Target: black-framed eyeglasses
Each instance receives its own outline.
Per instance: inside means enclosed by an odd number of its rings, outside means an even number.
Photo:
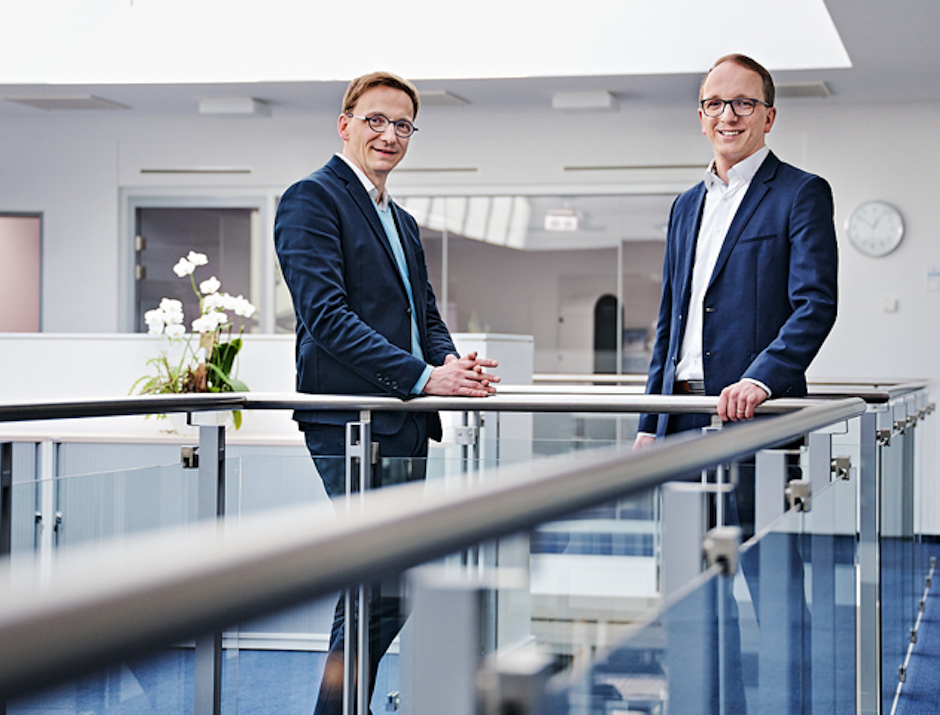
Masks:
[[[364,121],[368,124],[371,129],[377,133],[383,133],[390,123],[394,126],[394,131],[397,136],[401,138],[407,138],[413,135],[418,129],[412,122],[406,119],[397,120],[393,122],[382,114],[376,114],[369,116],[360,116],[347,113],[347,116]]]
[[[757,104],[761,104],[769,108],[770,104],[761,100],[752,98],[737,98],[729,100],[717,98],[707,98],[700,101],[700,105],[704,114],[710,117],[716,117],[721,115],[724,111],[726,105],[730,105],[734,114],[741,117],[753,115]]]

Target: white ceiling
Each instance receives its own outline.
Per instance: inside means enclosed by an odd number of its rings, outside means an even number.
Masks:
[[[729,47],[754,54],[769,66],[778,82],[825,81],[833,95],[826,102],[940,101],[940,45],[934,36],[940,23],[940,4],[933,0],[826,0],[752,0],[737,7],[733,24],[720,4],[690,0],[644,4],[657,9],[657,16],[621,0],[605,0],[586,7],[564,1],[558,6],[577,9],[567,16],[544,1],[455,3],[427,0],[462,29],[436,41],[460,50],[468,65],[438,63],[439,71],[412,72],[396,67],[404,76],[466,76],[468,69],[484,68],[483,58],[496,59],[497,78],[416,80],[420,90],[448,90],[483,110],[492,107],[548,107],[554,92],[605,89],[637,106],[685,102],[718,48]],[[212,35],[199,22],[181,23],[178,18],[192,15],[193,0],[186,0],[189,12],[180,9],[181,0],[67,0],[70,8],[55,24],[37,20],[36,13],[50,13],[50,3],[61,6],[64,0],[36,0],[30,3],[12,3],[2,10],[7,28],[26,23],[34,32],[9,32],[0,49],[0,96],[93,94],[131,107],[134,112],[156,116],[191,115],[205,96],[251,96],[265,100],[275,113],[303,113],[336,101],[346,81],[304,81],[146,84],[51,81],[69,67],[84,67],[85,48],[109,44],[120,50],[121,62],[99,61],[99,68],[129,63],[135,55],[152,56],[156,66],[178,56],[191,63],[205,56]],[[295,0],[265,0],[264,12],[236,27],[258,37],[274,17],[273,36],[279,40],[288,35],[287,26],[303,27],[303,49],[311,53],[331,36],[343,39],[343,49],[331,48],[334,65],[324,64],[323,77],[344,68],[347,76],[377,65],[356,40],[378,27],[395,39],[378,47],[416,47],[424,57],[439,57],[428,50],[433,40],[418,28],[411,6],[403,18],[381,3],[373,15],[360,11],[338,20],[317,2],[318,21],[297,22]],[[129,49],[115,32],[115,6],[128,12],[149,11],[162,4],[178,11],[173,29],[200,29],[200,35],[168,38],[158,47],[144,44]],[[517,37],[501,36],[512,19],[521,20],[550,60],[533,56],[523,63]],[[34,116],[39,110],[11,102],[0,102],[0,116]],[[85,5],[99,6],[94,32],[87,30]],[[18,36],[36,42],[25,53],[8,38]],[[244,17],[238,12],[219,13],[217,2],[215,19]],[[852,67],[841,66],[839,38]],[[826,45],[827,51],[806,56],[805,51]],[[293,15],[278,5],[290,2]],[[600,50],[589,53],[580,42]],[[541,10],[521,13],[532,4]],[[723,41],[715,28],[725,28]],[[189,41],[181,48],[172,43]]]
[[[4,41],[0,46],[0,83],[109,84],[148,83],[293,82],[345,80],[381,65],[412,79],[457,79],[669,74],[696,72],[713,60],[714,46],[735,46],[739,51],[760,56],[771,70],[850,66],[849,58],[822,0],[749,0],[731,12],[716,12],[716,5],[698,0],[659,0],[654,3],[631,3],[620,0],[593,0],[587,7],[563,0],[476,0],[472,4],[450,0],[411,0],[401,8],[380,3],[373,6],[287,0],[70,0],[35,0],[4,7]],[[756,27],[773,27],[773,32],[755,33]]]

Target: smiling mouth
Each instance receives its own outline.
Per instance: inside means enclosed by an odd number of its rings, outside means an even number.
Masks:
[[[718,130],[719,134],[726,137],[732,137],[737,136],[743,134],[743,130]]]

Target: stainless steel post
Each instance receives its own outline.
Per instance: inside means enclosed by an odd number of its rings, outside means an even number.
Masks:
[[[876,441],[877,431],[877,413],[867,412],[859,417],[859,516],[858,587],[859,601],[857,613],[857,714],[862,715],[879,715],[881,711],[881,618],[879,606],[880,588],[880,474],[878,460],[879,448]]]
[[[199,431],[198,502],[198,516],[200,520],[216,520],[225,514],[225,428],[221,425],[200,425]],[[194,700],[194,715],[221,715],[222,651],[222,631],[197,637],[195,647]]]

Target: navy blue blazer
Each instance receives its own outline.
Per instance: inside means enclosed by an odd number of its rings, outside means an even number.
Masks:
[[[296,318],[296,349],[297,391],[314,394],[391,395],[406,399],[427,365],[442,365],[447,354],[457,351],[436,307],[436,301],[428,276],[418,227],[413,217],[392,202],[392,210],[406,258],[425,362],[412,355],[410,309],[406,289],[374,203],[351,168],[335,155],[325,166],[288,188],[280,200],[275,221],[275,243],[281,269],[292,297]],[[297,422],[341,425],[358,417],[357,413],[299,410],[293,414]],[[374,412],[372,429],[381,435],[399,431],[406,413]],[[440,439],[440,422],[436,415],[430,420],[429,437]]]
[[[825,180],[782,162],[771,152],[757,171],[728,230],[704,298],[703,333],[703,364],[706,395],[718,395],[725,387],[745,377],[756,379],[771,388],[772,397],[800,397],[806,394],[805,373],[834,324],[836,316],[838,259],[831,189]],[[671,210],[665,253],[660,310],[646,389],[647,394],[672,394],[690,298],[692,269],[706,192],[703,181],[677,198]],[[640,417],[639,431],[664,435],[668,416],[648,414]]]

